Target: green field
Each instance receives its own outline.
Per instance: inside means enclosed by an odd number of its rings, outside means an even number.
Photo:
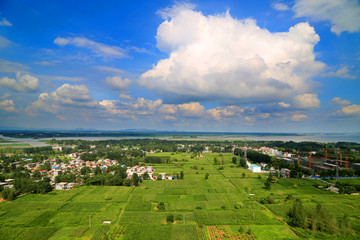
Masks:
[[[294,198],[301,198],[306,209],[321,203],[340,219],[347,213],[351,221],[353,234],[349,239],[360,238],[360,196],[334,194],[317,188],[314,181],[305,179],[281,179],[272,185],[271,191],[263,189],[268,174],[254,174],[245,169],[234,167],[231,161],[233,154],[206,154],[202,157],[192,158],[186,153],[180,154],[162,153],[154,155],[170,156],[173,161],[169,164],[154,164],[155,174],[164,172],[170,175],[184,171],[184,180],[144,181],[139,187],[93,186],[85,186],[67,191],[54,191],[44,195],[25,195],[11,202],[0,202],[0,239],[158,239],[216,239],[210,236],[217,236],[222,239],[309,239],[308,232],[295,230],[286,224],[286,215],[294,200],[286,202],[286,196],[291,193]],[[344,239],[336,236],[314,234],[311,239]],[[274,200],[274,204],[259,204],[260,199],[271,196]],[[222,160],[224,169],[218,171],[219,165],[214,165],[214,156]],[[166,219],[170,213],[175,217],[175,223],[167,223]],[[240,227],[247,230],[251,228],[251,234],[240,234],[238,230]],[[162,201],[166,210],[158,210],[157,206]],[[209,173],[209,179],[204,179],[205,173]],[[243,178],[242,173],[247,174]]]

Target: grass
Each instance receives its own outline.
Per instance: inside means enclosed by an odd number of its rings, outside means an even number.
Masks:
[[[173,154],[169,153],[157,153],[153,155],[172,157],[172,162],[168,164],[155,164],[156,173],[164,172],[170,175],[184,171],[184,180],[164,181],[144,181],[139,187],[85,186],[69,191],[54,191],[46,195],[34,194],[25,195],[12,202],[0,202],[0,239],[103,239],[107,237],[113,239],[209,239],[208,229],[212,230],[211,234],[219,234],[237,239],[245,238],[252,239],[299,239],[293,230],[284,222],[286,215],[294,200],[285,200],[288,194],[292,194],[294,198],[301,198],[306,209],[312,209],[317,203],[321,203],[340,219],[346,214],[350,217],[354,233],[354,238],[359,238],[360,228],[360,196],[355,196],[334,194],[315,187],[315,181],[304,179],[279,179],[277,183],[273,183],[270,190],[264,190],[264,183],[267,178],[266,174],[259,174],[263,177],[258,180],[258,174],[253,174],[242,168],[232,167],[232,154],[204,154],[204,157],[190,158],[190,154],[186,153]],[[298,234],[314,239],[321,238],[321,235],[312,235],[306,231],[296,230]],[[222,158],[224,170],[218,170],[219,165],[213,165],[213,157]],[[269,196],[274,199],[274,204],[259,204],[260,200]],[[251,229],[253,235],[241,235],[238,231],[240,226],[247,230]],[[167,223],[166,218],[171,214],[175,216],[175,223]],[[160,202],[164,202],[166,210],[160,210],[156,208]],[[209,173],[209,179],[204,179],[205,173]],[[104,221],[111,221],[111,224],[103,224]],[[243,179],[242,173],[246,174]],[[250,192],[255,195],[249,196]]]

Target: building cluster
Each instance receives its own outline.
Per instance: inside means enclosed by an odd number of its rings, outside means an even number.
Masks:
[[[33,163],[28,163],[23,166],[32,172],[38,171],[45,177],[50,177],[50,182],[55,189],[72,189],[74,183],[69,183],[63,182],[59,183],[55,183],[55,178],[65,172],[72,172],[76,174],[80,172],[83,167],[89,167],[90,169],[94,169],[98,167],[105,169],[109,167],[118,165],[118,162],[115,160],[107,159],[103,159],[95,161],[85,161],[80,159],[81,153],[72,153],[65,156],[72,158],[67,163],[63,162],[57,163],[55,159],[48,159],[41,162]],[[49,171],[44,169],[41,170],[41,165],[44,165],[47,161],[51,168]],[[33,159],[23,159],[29,161]]]

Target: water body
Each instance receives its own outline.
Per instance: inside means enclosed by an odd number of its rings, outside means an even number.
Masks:
[[[360,133],[355,133],[353,134],[309,134],[287,135],[273,135],[263,134],[265,135],[257,134],[248,134],[250,135],[243,134],[239,135],[235,134],[197,134],[198,138],[192,138],[188,137],[178,138],[174,139],[172,134],[163,135],[163,136],[158,135],[153,137],[142,137],[138,136],[134,137],[59,137],[55,139],[62,140],[85,140],[92,141],[107,140],[140,139],[144,139],[155,138],[169,140],[243,140],[266,141],[292,141],[296,142],[309,141],[327,143],[335,143],[340,141],[347,142],[353,142],[360,143]],[[19,138],[7,137],[0,135],[0,139],[6,140],[11,142],[0,144],[28,144],[34,147],[37,147],[50,146],[44,142],[53,139],[51,138],[43,138],[39,139],[29,138]],[[178,137],[180,134],[177,134]],[[187,136],[190,134],[186,134]]]

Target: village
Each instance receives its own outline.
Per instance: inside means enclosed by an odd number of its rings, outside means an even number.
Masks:
[[[93,144],[88,146],[90,151],[85,151],[77,152],[76,145],[52,145],[52,149],[57,153],[56,158],[49,158],[35,163],[31,157],[27,158],[26,152],[21,161],[12,163],[17,167],[24,167],[29,171],[31,176],[41,175],[41,178],[49,177],[51,186],[57,190],[63,190],[72,189],[75,185],[84,183],[81,177],[83,177],[82,171],[83,167],[89,169],[88,175],[91,177],[94,176],[95,169],[99,168],[104,171],[113,166],[120,166],[126,169],[126,178],[131,179],[135,173],[141,178],[155,180],[176,180],[178,176],[171,176],[164,173],[155,173],[153,166],[142,164],[131,165],[119,164],[119,161],[106,158],[91,161],[82,159],[83,154],[96,154],[97,150],[97,146]],[[259,162],[255,164],[248,161],[246,154],[249,150],[264,154],[272,157],[280,161],[291,164],[296,162],[300,163],[305,161],[302,167],[306,169],[310,169],[307,165],[309,161],[311,162],[311,155],[317,154],[315,151],[309,152],[307,156],[300,157],[294,153],[284,152],[277,148],[263,147],[258,148],[234,145],[228,146],[216,146],[217,150],[221,152],[234,153],[234,151],[240,149],[243,155],[238,157],[244,157],[246,160],[247,169],[254,173],[274,173],[276,170],[284,178],[290,177],[291,170],[287,168],[276,169],[272,166],[268,166],[267,162]],[[140,150],[139,147],[125,147],[120,151],[130,151],[134,150],[141,151],[143,156],[157,152],[162,152],[162,150],[151,149],[148,151]],[[59,181],[58,177],[65,173],[72,173],[81,178],[71,181]],[[214,146],[203,145],[201,153],[197,152],[195,156],[202,157],[206,153],[213,153]],[[195,144],[177,144],[178,151],[186,150],[187,153],[196,145]],[[4,188],[12,188],[14,179],[5,179],[0,185]],[[315,167],[329,169],[337,165],[327,163],[327,161],[321,165],[317,164],[312,166]],[[71,153],[63,153],[66,148]],[[108,173],[114,175],[115,171],[111,171]],[[110,145],[106,145],[106,149],[110,149]],[[128,158],[133,158],[129,154]]]

